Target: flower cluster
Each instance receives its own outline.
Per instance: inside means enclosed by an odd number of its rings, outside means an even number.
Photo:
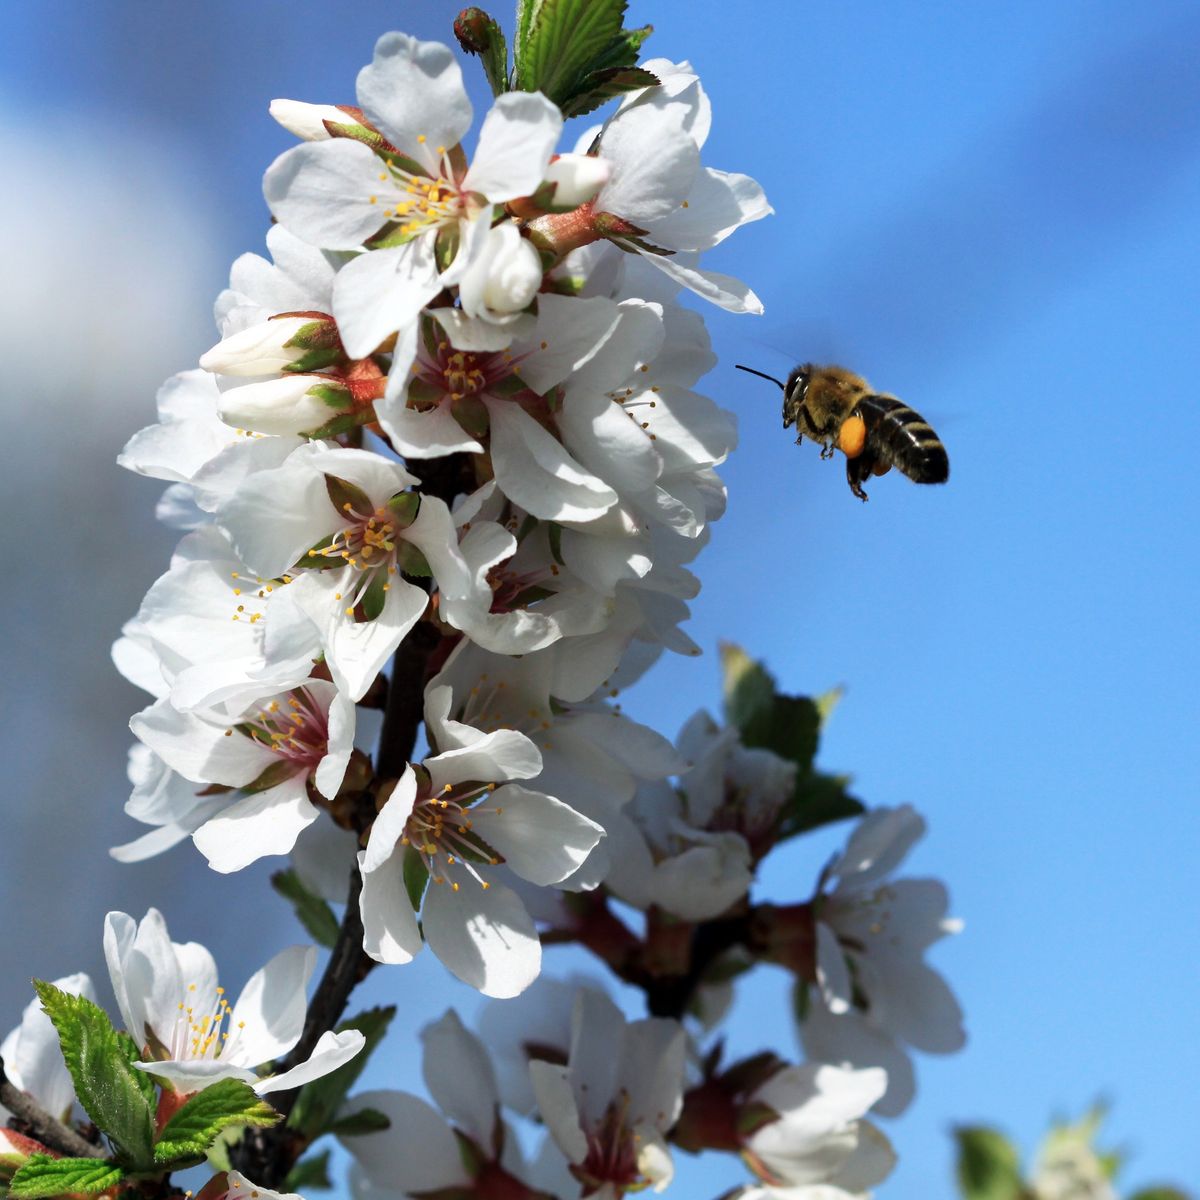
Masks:
[[[217,342],[158,394],[159,421],[128,441],[121,464],[169,485],[157,510],[181,541],[113,649],[117,668],[151,698],[133,720],[128,813],[151,830],[111,853],[134,862],[190,839],[217,873],[291,855],[274,884],[332,953],[311,1005],[312,946],[278,952],[230,1004],[205,947],[172,942],[161,914],[107,916],[103,946],[125,1034],[111,1029],[83,975],[39,986],[46,1013],[31,1009],[3,1047],[9,1081],[44,1107],[51,1142],[9,1133],[0,1157],[17,1197],[100,1192],[209,1159],[220,1168],[200,1200],[324,1183],[321,1160],[299,1157],[316,1138],[335,1134],[352,1153],[354,1195],[482,1200],[610,1200],[672,1183],[679,1152],[736,1154],[739,1200],[856,1200],[892,1170],[892,1146],[866,1115],[900,1112],[914,1091],[906,1047],[945,1053],[963,1042],[958,1004],[922,954],[955,928],[940,883],[888,878],[925,826],[910,808],[869,811],[814,765],[822,703],[779,694],[761,666],[727,661],[725,721],[698,712],[673,743],[622,712],[618,697],[665,651],[700,653],[682,627],[699,584],[690,567],[726,506],[719,468],[736,443],[734,418],[695,388],[715,361],[696,296],[735,314],[762,311],[745,284],[700,265],[704,253],[771,210],[754,180],[703,164],[710,104],[690,64],[635,58],[646,32],[620,29],[620,2],[597,0],[581,32],[563,26],[565,6],[522,7],[512,72],[498,26],[477,8],[459,15],[459,42],[481,57],[497,98],[478,126],[452,51],[396,32],[380,39],[348,105],[275,100],[270,113],[297,140],[265,172],[269,257],[242,255],[216,303]],[[396,1010],[376,1008],[337,1026],[352,987],[377,964],[408,965],[426,947],[456,978],[490,998],[473,1033],[452,1010],[422,1029],[427,1099],[390,1088],[346,1094]],[[793,972],[805,1063],[769,1051],[731,1061],[717,1032],[738,976],[761,962]],[[862,819],[807,901],[775,904],[758,895],[758,866],[784,840],[851,815]],[[599,985],[541,976],[545,945],[578,943],[646,997],[649,1016],[631,1019]],[[608,118],[564,144],[564,121],[612,100]],[[76,1104],[113,1145],[112,1156],[68,1128]],[[90,1082],[102,1056],[106,1089]]]
[[[267,240],[271,258],[240,257],[216,306],[221,341],[160,393],[160,422],[132,438],[123,465],[171,483],[159,513],[185,532],[168,572],[154,585],[114,651],[119,668],[155,698],[133,721],[130,815],[156,828],[113,853],[129,861],[191,838],[218,872],[289,852],[323,809],[362,836],[364,947],[378,961],[407,962],[426,939],[452,971],[491,995],[515,995],[538,974],[539,942],[529,913],[506,879],[541,888],[595,889],[612,865],[609,842],[639,782],[661,780],[681,765],[674,750],[611,706],[617,684],[662,649],[699,652],[680,627],[699,584],[688,568],[725,504],[717,469],[735,443],[734,419],[693,387],[714,360],[700,316],[677,303],[681,285],[736,311],[760,311],[753,292],[698,265],[699,253],[771,210],[754,181],[701,165],[710,106],[687,64],[647,63],[659,83],[628,94],[609,120],[560,152],[563,113],[540,92],[504,92],[483,119],[472,156],[463,146],[474,117],[455,58],[445,46],[389,33],[358,77],[357,107],[276,101],[271,112],[302,140],[268,168],[263,190],[276,222]],[[392,694],[426,690],[427,757],[370,776],[361,711]],[[388,663],[419,635],[432,647],[421,659]]]

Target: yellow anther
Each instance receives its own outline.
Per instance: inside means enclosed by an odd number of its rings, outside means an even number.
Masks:
[[[417,135],[417,140],[419,144],[424,144],[426,141],[426,135],[422,134]]]

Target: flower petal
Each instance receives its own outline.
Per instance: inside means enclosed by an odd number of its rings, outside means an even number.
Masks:
[[[332,1072],[356,1056],[365,1045],[365,1036],[359,1030],[347,1030],[340,1032],[329,1030],[322,1034],[309,1058],[291,1069],[280,1074],[267,1077],[254,1085],[255,1092],[260,1095],[276,1091],[295,1088]]]
[[[434,254],[434,238],[422,233],[401,246],[368,251],[346,264],[336,276],[333,291],[333,311],[344,346],[351,357],[361,358],[370,354],[391,335],[415,321],[423,306],[441,290]]]
[[[423,908],[425,935],[433,952],[455,976],[486,995],[505,999],[520,994],[538,976],[541,963],[541,946],[534,923],[516,893],[501,884],[484,889],[469,883],[456,892],[445,884],[428,888]]]
[[[222,873],[236,872],[265,856],[288,854],[299,836],[319,815],[318,809],[308,800],[304,775],[294,775],[277,786],[247,796],[230,805],[195,830],[193,840],[213,870]]]
[[[507,92],[498,97],[481,126],[477,149],[462,185],[465,190],[481,193],[493,202],[500,203],[534,193],[540,184],[562,131],[563,117],[557,107],[539,92]]]
[[[375,961],[398,964],[410,962],[423,946],[421,933],[404,880],[401,855],[396,853],[382,863],[378,870],[368,871],[364,869],[365,852],[359,852],[359,862],[362,875],[361,911],[364,928],[363,950]]]
[[[252,1067],[287,1053],[299,1039],[303,1030],[307,1008],[306,989],[316,961],[316,949],[311,946],[293,946],[281,951],[247,981],[234,1005],[230,1028],[241,1031],[235,1045],[225,1050],[226,1060]]]
[[[423,1049],[423,1077],[430,1094],[453,1123],[486,1151],[492,1147],[498,1115],[499,1096],[491,1059],[479,1038],[465,1028],[455,1012],[451,1009],[438,1021],[425,1026],[420,1033]]]

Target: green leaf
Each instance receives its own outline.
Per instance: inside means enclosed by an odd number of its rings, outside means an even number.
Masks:
[[[124,1170],[110,1161],[92,1158],[54,1158],[48,1155],[34,1154],[13,1176],[8,1188],[9,1194],[15,1200],[31,1200],[35,1198],[60,1196],[71,1193],[94,1193],[113,1187],[125,1177]]]
[[[984,1127],[959,1127],[953,1132],[958,1146],[957,1179],[964,1200],[1020,1200],[1024,1193],[1017,1148],[1002,1134],[996,1130]]]
[[[635,67],[610,67],[591,72],[583,81],[577,94],[562,103],[563,116],[568,118],[587,114],[618,95],[660,84],[658,77],[643,68]]]
[[[1129,1200],[1191,1200],[1189,1194],[1171,1186],[1154,1186],[1141,1190],[1129,1197]]]
[[[297,1193],[302,1194],[312,1189],[327,1190],[333,1187],[328,1171],[330,1152],[327,1148],[320,1153],[300,1160],[288,1174],[281,1190],[287,1193]]]
[[[460,12],[454,23],[454,30],[459,43],[466,52],[480,56],[483,68],[494,95],[498,96],[508,90],[508,60],[507,47],[501,27],[490,15],[477,7],[471,6]]]
[[[338,1032],[355,1029],[363,1033],[365,1040],[364,1048],[351,1060],[327,1075],[306,1084],[300,1091],[287,1123],[311,1141],[329,1129],[346,1096],[367,1064],[370,1056],[383,1037],[396,1010],[394,1006],[368,1010],[338,1026]]]
[[[276,872],[269,879],[275,891],[291,902],[296,915],[310,937],[319,944],[327,948],[332,948],[338,937],[339,924],[330,906],[326,901],[309,891],[294,870],[290,869]]]
[[[163,1130],[154,1149],[154,1161],[160,1165],[171,1164],[181,1159],[202,1158],[210,1146],[227,1127],[235,1125],[268,1126],[280,1121],[281,1115],[270,1104],[260,1098],[247,1083],[237,1079],[223,1079],[195,1094],[174,1114]]]
[[[569,102],[579,91],[582,81],[591,71],[596,60],[612,52],[613,43],[621,34],[626,0],[541,0],[532,11],[523,40],[518,42],[515,68],[518,86],[523,90],[540,91],[557,104]]]
[[[850,776],[832,775],[817,772],[798,776],[795,794],[781,822],[779,835],[780,841],[830,823],[861,815],[866,811],[865,806],[847,791]]]
[[[383,1113],[375,1109],[364,1108],[334,1121],[328,1131],[338,1136],[357,1136],[390,1129],[390,1119]]]
[[[637,29],[622,29],[603,51],[594,58],[591,64],[591,72],[596,73],[614,68],[631,67],[635,65],[642,45],[653,31],[653,26],[648,25]],[[660,82],[655,78],[654,83]]]
[[[151,1164],[155,1108],[148,1098],[145,1082],[128,1057],[128,1043],[119,1037],[105,1012],[86,998],[69,994],[46,982],[34,980],[35,989],[58,1034],[63,1055],[81,1105],[99,1130],[106,1135],[135,1169]]]
[[[733,643],[724,642],[719,646],[723,680],[724,714],[726,721],[741,730],[761,713],[769,710],[776,692],[775,680],[761,663],[755,661],[739,646]]]

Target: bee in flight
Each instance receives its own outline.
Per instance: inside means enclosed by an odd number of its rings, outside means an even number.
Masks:
[[[775,382],[783,391],[783,427],[796,426],[798,445],[806,437],[821,445],[821,458],[831,458],[836,447],[847,456],[847,480],[854,495],[865,501],[869,498],[861,485],[870,475],[883,475],[893,466],[917,483],[945,483],[950,470],[945,447],[927,422],[916,411],[891,395],[875,394],[864,378],[838,366],[799,365],[789,375],[786,382],[739,363],[736,368]]]

